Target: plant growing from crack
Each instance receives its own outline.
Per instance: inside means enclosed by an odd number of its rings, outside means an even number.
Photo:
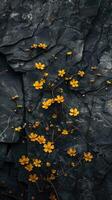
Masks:
[[[91,162],[93,159],[93,155],[90,151],[84,152],[80,154],[75,146],[70,144],[74,138],[76,133],[76,119],[80,118],[80,108],[76,107],[76,104],[72,107],[68,107],[65,101],[65,97],[63,93],[66,87],[69,95],[70,87],[73,91],[76,89],[80,88],[80,78],[82,79],[87,74],[82,69],[78,70],[74,75],[69,74],[64,68],[60,68],[56,73],[57,78],[57,82],[50,83],[48,79],[49,78],[49,74],[47,70],[47,65],[40,61],[34,64],[34,70],[39,70],[43,76],[40,80],[36,80],[32,84],[34,88],[37,92],[41,90],[44,92],[49,91],[49,98],[45,98],[42,102],[39,107],[39,113],[43,116],[41,119],[40,115],[37,120],[32,123],[29,128],[29,132],[27,136],[27,142],[32,145],[33,151],[28,155],[23,155],[19,158],[19,162],[22,167],[26,170],[27,174],[26,175],[28,181],[33,184],[41,184],[42,181],[49,184],[53,189],[54,193],[50,195],[49,199],[54,200],[59,199],[59,196],[55,187],[55,182],[57,182],[57,179],[63,176],[70,176],[70,171],[74,169],[74,170],[81,165],[83,161],[87,162]],[[44,43],[38,44],[31,44],[31,50],[39,48],[43,50],[47,50],[48,45]],[[71,57],[73,55],[72,51],[68,51],[65,56]],[[21,132],[21,126],[15,127],[15,132]]]

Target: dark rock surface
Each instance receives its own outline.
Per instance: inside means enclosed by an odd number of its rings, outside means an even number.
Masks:
[[[112,80],[112,0],[19,0],[0,0],[0,112],[1,110],[0,119],[0,200],[28,200],[47,200],[49,196],[48,191],[41,193],[38,190],[38,186],[28,184],[25,179],[24,175],[25,171],[18,167],[18,159],[20,155],[26,153],[30,155],[34,150],[25,138],[29,131],[28,126],[26,125],[25,130],[21,133],[14,132],[14,127],[23,126],[23,125],[33,123],[37,118],[45,124],[50,121],[49,114],[45,116],[40,108],[40,104],[44,98],[49,97],[51,91],[55,94],[59,93],[59,88],[63,87],[63,83],[59,82],[57,78],[57,70],[63,68],[67,70],[71,75],[82,69],[86,71],[86,76],[80,80],[80,89],[77,91],[65,85],[63,94],[65,98],[65,103],[67,106],[64,112],[66,113],[74,105],[80,109],[80,116],[76,122],[79,131],[77,137],[69,141],[66,145],[72,144],[77,147],[79,153],[89,150],[94,153],[94,161],[72,172],[69,177],[60,177],[57,181],[56,186],[58,194],[60,200],[112,200],[112,106],[112,85],[106,82]],[[32,86],[33,82],[42,78],[42,73],[34,69],[34,63],[39,61],[43,62],[48,66],[47,70],[49,74],[47,82],[55,82],[55,87],[44,91],[36,91]],[[30,50],[31,43],[39,43],[44,42],[48,44],[48,51]],[[66,58],[66,51],[73,51],[73,56]],[[15,103],[11,98],[17,95],[20,96]],[[91,66],[96,66],[96,70],[92,70]],[[57,160],[59,159],[58,153],[55,155]],[[63,121],[63,115],[59,120]]]

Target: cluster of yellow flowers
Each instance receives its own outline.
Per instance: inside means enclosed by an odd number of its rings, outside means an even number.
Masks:
[[[47,153],[52,153],[53,149],[54,151],[54,146],[53,142],[47,141],[49,142],[46,142],[46,138],[42,135],[38,135],[38,134],[32,132],[32,133],[29,134],[28,137],[29,138],[31,142],[38,142],[39,144],[43,144],[43,151]]]
[[[63,103],[64,101],[64,97],[59,95],[58,94],[55,98],[47,99],[47,100],[42,102],[42,108],[47,109],[54,103],[56,102],[59,103]]]
[[[39,159],[37,159],[37,158],[32,160],[32,163],[28,163],[30,162],[30,159],[26,156],[24,155],[23,154],[19,160],[19,163],[24,166],[25,166],[25,169],[29,170],[27,171],[32,171],[34,165],[36,167],[41,167],[42,163],[43,162]]]
[[[79,83],[78,80],[73,79],[70,81],[70,85],[73,87],[79,87]],[[64,77],[64,76],[66,73],[64,69],[60,69],[59,71],[58,69],[58,76],[60,77]],[[83,70],[79,70],[77,74],[81,77],[84,77],[85,76],[85,72]],[[72,77],[67,78],[66,76],[65,79],[66,80],[72,79],[70,78]]]
[[[42,108],[47,109],[54,103],[54,99],[52,98],[50,99],[49,99],[45,101],[42,102]]]
[[[30,160],[27,156],[23,155],[22,155],[19,160],[19,163],[29,172],[33,171],[33,169],[34,167],[39,168],[42,166],[42,160],[36,158],[31,160],[30,162]],[[51,142],[46,142],[48,143],[44,144],[44,150],[45,152],[50,153],[54,150],[54,144]],[[87,162],[91,162],[93,159],[93,154],[90,152],[84,152],[83,156],[83,160],[85,160]],[[77,150],[75,149],[77,148],[71,147],[67,150],[67,154],[71,157],[75,157],[77,154]],[[38,177],[37,174],[30,174],[28,178],[29,181],[34,183],[35,182],[39,179],[39,175]],[[50,176],[47,176],[47,180],[49,181],[50,180],[54,180],[55,178],[56,171],[57,170],[53,169],[52,168]],[[46,166],[49,167],[51,167],[51,164],[48,162],[46,162]],[[72,166],[75,166],[74,162],[71,162]]]
[[[39,168],[42,166],[42,161],[41,160],[36,158],[31,160],[30,162],[30,160],[27,156],[23,155],[22,155],[19,160],[19,163],[23,166],[24,166],[25,169],[29,172],[31,172],[32,171],[34,167]],[[35,174],[30,174],[28,180],[31,182],[35,182],[40,178]]]
[[[83,160],[85,160],[87,162],[91,162],[93,159],[93,154],[90,152],[84,152],[83,156]],[[77,151],[76,148],[72,147],[71,147],[67,150],[67,154],[71,157],[75,157],[77,155]]]
[[[43,135],[39,135],[36,133],[33,132],[29,134],[28,137],[29,138],[31,142],[38,142],[40,144],[44,144],[46,141],[45,137]]]
[[[34,86],[36,90],[42,89],[45,82],[45,79],[41,79],[40,81],[35,81],[33,85]]]
[[[40,49],[45,49],[49,46],[48,45],[44,43],[41,43],[37,44],[33,44],[31,45],[31,49],[42,48]]]
[[[21,164],[24,168],[24,169],[32,173],[28,175],[28,180],[33,183],[37,182],[38,180],[42,178],[43,180],[51,181],[55,180],[56,176],[58,176],[58,170],[53,168],[54,169],[51,169],[52,165],[52,160],[49,159],[51,158],[49,154],[52,154],[57,151],[57,139],[61,137],[62,138],[66,140],[67,135],[69,135],[74,132],[72,131],[74,130],[72,126],[69,127],[67,123],[65,121],[65,125],[62,124],[63,129],[62,127],[61,129],[61,125],[57,126],[54,125],[54,121],[58,118],[58,112],[56,111],[53,113],[51,113],[52,117],[51,121],[46,123],[44,130],[48,132],[46,132],[46,136],[36,133],[36,128],[38,128],[42,124],[38,121],[36,121],[30,128],[34,129],[29,133],[27,137],[30,142],[35,145],[39,144],[38,145],[41,150],[42,147],[42,151],[47,158],[48,155],[48,160],[46,161],[42,160],[39,158],[35,157],[29,158],[28,156],[22,155],[19,160],[20,166]],[[58,77],[63,78],[64,78],[65,82],[69,84],[72,88],[78,88],[80,84],[79,84],[78,78],[80,78],[80,79],[85,76],[85,72],[82,70],[77,71],[75,75],[78,77],[77,79],[73,78],[73,76],[69,75],[65,69],[62,68],[55,73],[57,73],[57,79],[56,81],[60,79]],[[36,90],[43,89],[44,85],[44,83],[48,81],[47,80],[48,72],[44,71],[46,67],[45,63],[39,61],[34,64],[35,69],[42,70],[43,70],[43,76],[44,78],[34,82],[33,85]],[[62,104],[65,100],[64,96],[62,95],[55,95],[55,97],[53,93],[53,98],[44,99],[44,100],[41,105],[43,109],[48,109],[51,105],[55,103],[58,104]],[[69,164],[69,166],[75,167],[76,165],[75,161],[73,159],[78,159],[78,150],[73,146],[71,146],[65,150],[66,156],[68,160],[72,159]],[[68,112],[69,117],[75,117],[79,116],[80,112],[77,107],[71,107]],[[88,152],[84,152],[81,158],[86,162],[91,162],[93,159],[93,155],[91,152],[87,151]],[[47,167],[48,172],[50,170],[46,176],[46,177],[41,178],[43,177],[40,175],[36,174],[35,170],[39,169],[42,167]],[[39,48],[45,50],[48,46],[48,45],[44,43],[41,43],[37,44],[32,44],[30,48],[35,49]],[[70,57],[74,54],[73,53],[72,51],[68,51],[67,53],[66,51],[66,56]],[[17,132],[21,132],[22,128],[23,127],[19,126],[14,129]],[[49,141],[48,137],[49,135],[48,133],[51,127],[51,132],[54,131],[52,136],[50,133],[51,137]],[[51,195],[50,199],[55,200],[57,200],[56,199],[55,195]],[[47,84],[53,87],[55,86],[55,82],[50,84],[50,82]],[[57,88],[62,90],[56,90],[62,94],[63,88]],[[59,132],[59,133],[55,139],[56,131]],[[68,173],[63,172],[66,174]]]
[[[39,43],[38,46],[40,48],[45,49],[49,46],[47,44],[43,43]]]

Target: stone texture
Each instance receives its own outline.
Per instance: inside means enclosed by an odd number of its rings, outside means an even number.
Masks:
[[[72,145],[77,148],[79,155],[87,150],[91,150],[94,154],[95,159],[92,163],[70,171],[69,177],[59,178],[55,184],[59,198],[59,200],[112,200],[112,127],[112,86],[105,81],[112,80],[112,27],[111,23],[112,19],[112,1],[110,0],[54,0],[4,0],[0,0],[0,15],[0,84],[0,149],[0,198],[6,200],[11,200],[15,199],[20,200],[31,200],[33,195],[35,199],[49,200],[49,189],[43,193],[38,192],[37,186],[28,184],[25,179],[25,171],[19,168],[18,163],[19,156],[26,153],[31,156],[34,150],[32,145],[27,142],[26,137],[29,132],[28,125],[38,119],[43,122],[43,128],[50,120],[50,113],[46,114],[40,109],[40,105],[44,98],[51,97],[51,93],[54,95],[60,92],[59,88],[64,87],[65,104],[68,106],[63,109],[64,114],[58,118],[57,125],[64,125],[64,118],[68,118],[67,113],[70,108],[74,105],[80,109],[80,116],[76,121],[68,119],[74,126],[76,122],[77,134],[65,143],[61,139],[59,149],[64,149]],[[57,78],[56,71],[64,67],[71,75],[75,74],[80,69],[86,70],[86,76],[83,78],[78,78],[80,82],[80,89],[71,89],[67,84]],[[39,61],[44,62],[47,66],[47,70],[50,74],[46,82],[55,83],[55,87],[50,88],[43,91],[36,91],[32,85],[34,81],[42,78],[42,73],[34,69],[34,63]],[[30,49],[31,43],[44,42],[48,44],[48,51],[34,50]],[[66,160],[63,151],[60,155],[57,151],[51,159],[61,160],[64,166]],[[22,134],[14,132],[14,127],[24,125],[26,122],[26,126]],[[66,52],[73,50],[73,56],[66,58]],[[17,94],[19,97],[16,103],[10,99]],[[60,108],[56,111],[55,107],[55,112],[60,113]],[[97,66],[95,70],[90,67]],[[39,148],[37,154],[40,155]],[[16,107],[21,104],[20,108]]]

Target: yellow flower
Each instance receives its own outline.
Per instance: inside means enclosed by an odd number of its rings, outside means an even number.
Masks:
[[[96,70],[98,68],[96,66],[92,66],[91,68],[92,70]]]
[[[64,129],[61,133],[63,135],[68,135],[69,134],[68,130]]]
[[[20,132],[22,129],[22,127],[20,126],[18,128],[17,126],[14,130],[17,132]]]
[[[23,154],[19,160],[19,163],[22,165],[27,165],[29,162],[29,158],[24,155]]]
[[[33,124],[33,128],[38,128],[40,124],[40,123],[41,122],[37,121]]]
[[[48,182],[49,181],[57,179],[56,178],[54,174],[51,174],[51,175],[47,177]]]
[[[64,88],[59,88],[59,89],[62,94],[64,90],[62,89]]]
[[[79,87],[79,83],[78,80],[73,79],[70,81],[70,85],[75,88],[75,87]]]
[[[41,167],[41,162],[43,162],[39,159],[33,159],[33,163],[35,167]]]
[[[85,75],[85,72],[81,70],[79,70],[78,73],[79,76],[82,77]]]
[[[28,136],[30,140],[30,141],[34,142],[38,140],[37,139],[38,135],[37,134],[32,132],[32,134],[31,132]]]
[[[57,114],[53,113],[52,118],[55,119],[57,118]]]
[[[83,159],[88,162],[91,162],[93,158],[93,154],[92,156],[91,152],[84,152]]]
[[[58,71],[58,75],[59,77],[63,77],[65,75],[65,71],[66,70],[62,69]]]
[[[46,49],[48,46],[48,45],[44,43],[40,43],[39,42],[38,47],[42,49]]]
[[[38,143],[41,144],[45,144],[46,140],[46,138],[44,136],[40,135],[39,135],[37,139]]]
[[[71,162],[71,166],[74,167],[77,165],[73,162]]]
[[[67,150],[67,154],[72,157],[72,156],[76,156],[76,149],[71,147]]]
[[[64,102],[64,97],[59,95],[58,94],[56,98],[55,99],[55,100],[57,103],[61,103]]]
[[[69,77],[65,77],[65,80],[69,80]]]
[[[32,172],[33,166],[30,162],[29,164],[25,166],[25,169],[30,172],[31,170]]]
[[[79,112],[77,108],[71,108],[69,114],[70,116],[74,116],[75,117],[79,115]]]
[[[54,146],[53,142],[46,142],[48,143],[44,144],[44,152],[48,153],[52,153],[53,149],[54,151]]]
[[[50,124],[50,127],[54,127],[54,125],[52,124]]]
[[[48,75],[48,73],[46,71],[44,74],[44,77],[47,77]]]
[[[43,83],[44,85],[43,81],[38,82],[40,81],[35,81],[33,85],[34,86],[36,90],[42,89],[43,87]]]
[[[34,183],[40,178],[35,174],[30,174],[28,180],[33,183]]]
[[[42,108],[47,109],[49,108],[49,105],[50,107],[53,102],[54,104],[54,99],[49,99],[47,100],[42,102]]]
[[[112,80],[107,80],[106,83],[110,85],[111,83],[112,85]]]
[[[21,108],[24,106],[20,104],[17,104],[16,107],[20,109]]]
[[[56,171],[57,170],[53,169],[51,170],[52,174],[56,174]]]
[[[49,199],[50,200],[57,200],[56,196],[54,196],[56,195],[51,193]]]
[[[45,64],[40,62],[39,63],[35,63],[35,68],[42,70],[44,70],[45,66]]]
[[[66,51],[66,55],[69,55],[67,56],[72,55],[72,51],[68,51],[67,53]]]
[[[50,162],[46,162],[46,166],[49,167],[51,166],[51,163]]]
[[[32,44],[31,47],[33,49],[37,48],[37,44]]]
[[[20,97],[17,95],[13,96],[12,95],[11,99],[14,100],[18,99]]]
[[[44,84],[46,81],[45,79],[41,79],[40,82]]]

